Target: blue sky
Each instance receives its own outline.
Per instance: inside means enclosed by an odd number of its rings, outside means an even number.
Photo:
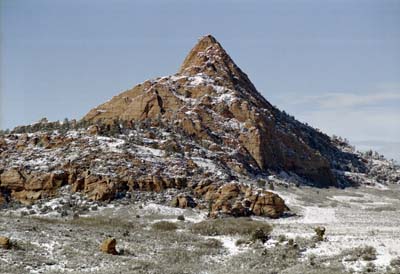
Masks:
[[[0,0],[1,14],[1,65],[0,78],[1,128],[11,128],[17,125],[30,123],[44,117],[54,120],[67,118],[80,118],[91,108],[146,79],[175,73],[185,56],[200,36],[211,33],[219,40],[234,60],[249,76],[258,89],[271,103],[329,134],[340,135],[361,146],[371,145],[391,157],[400,159],[400,0],[270,0],[225,1],[155,0],[139,1],[117,0],[112,1],[100,0]]]

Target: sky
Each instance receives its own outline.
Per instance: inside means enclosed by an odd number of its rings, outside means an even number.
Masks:
[[[400,159],[400,1],[396,0],[229,0],[196,1],[186,0],[112,0],[0,0],[0,128],[12,128],[17,125],[28,124],[45,117],[51,120],[78,119],[95,106],[147,79],[174,74],[189,51],[203,34],[213,34],[235,61],[249,76],[257,88],[272,104],[330,135],[334,134],[347,138],[360,149],[371,147],[391,158]]]

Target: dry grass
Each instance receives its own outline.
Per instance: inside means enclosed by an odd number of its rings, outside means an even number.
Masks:
[[[235,235],[248,236],[252,235],[255,231],[259,230],[264,232],[264,234],[269,234],[272,230],[272,226],[265,222],[260,221],[256,221],[249,218],[224,218],[222,219],[211,219],[207,220],[194,224],[190,228],[191,232],[198,234],[207,236],[228,235]]]
[[[174,223],[166,221],[160,221],[153,224],[152,225],[152,229],[160,231],[173,231],[177,229],[179,227]]]
[[[372,261],[376,259],[376,257],[377,253],[375,248],[371,246],[361,246],[344,251],[343,253],[345,256],[345,261],[358,261],[356,260]]]

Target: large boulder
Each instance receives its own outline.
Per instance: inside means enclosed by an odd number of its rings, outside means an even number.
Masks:
[[[116,249],[116,245],[117,243],[115,238],[107,238],[102,242],[100,246],[100,250],[104,253],[114,255],[118,255],[118,253]]]
[[[8,237],[0,236],[0,248],[6,249],[10,249],[11,247],[11,242],[9,238]]]
[[[254,191],[250,186],[236,182],[226,183],[214,183],[209,180],[205,180],[193,186],[194,191],[197,196],[201,197],[209,203],[210,217],[217,217],[221,215],[226,215],[238,217],[249,216],[249,215],[264,216],[272,218],[279,218],[285,211],[289,211],[289,209],[285,204],[283,199],[276,194],[265,190]]]
[[[271,192],[265,191],[259,191],[261,192],[251,193],[247,198],[251,203],[250,207],[251,211],[254,215],[261,216],[267,216],[273,218],[277,218],[281,216],[283,212],[287,211],[288,209],[284,202],[282,198],[281,198],[276,194]]]

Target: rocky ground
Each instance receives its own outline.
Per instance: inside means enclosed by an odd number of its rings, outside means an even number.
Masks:
[[[286,217],[274,220],[266,217],[207,219],[207,210],[173,208],[162,204],[166,196],[171,200],[175,193],[132,193],[131,197],[105,204],[89,201],[79,193],[72,194],[66,189],[62,189],[60,197],[43,201],[31,207],[15,207],[0,211],[0,235],[11,239],[11,249],[0,249],[0,273],[205,273],[310,273],[399,273],[400,244],[398,240],[400,233],[400,217],[399,186],[364,187],[343,189],[320,189],[277,186],[275,190],[285,199],[292,210]],[[116,238],[118,255],[105,254],[99,250],[102,241],[111,237]],[[321,241],[316,239],[315,227],[326,227],[326,232]],[[271,236],[265,237],[259,235],[260,230]],[[273,227],[270,233],[269,223]]]
[[[257,175],[247,174],[244,169],[228,167],[223,159],[232,150],[223,146],[216,150],[155,127],[132,129],[125,133],[114,136],[99,135],[98,129],[92,127],[87,129],[4,135],[0,140],[1,155],[0,168],[0,247],[0,273],[203,273],[326,273],[399,273],[400,248],[397,238],[400,234],[399,169],[396,164],[373,152],[358,153],[341,139],[331,139],[342,152],[353,154],[364,162],[368,172],[360,173],[350,165],[346,171],[335,170],[354,184],[353,188],[314,188],[296,174],[283,171]],[[318,226],[326,229],[325,235],[318,240],[314,230]],[[108,245],[102,249],[118,255],[103,253],[99,248],[104,240]],[[116,239],[116,251],[111,247]]]

